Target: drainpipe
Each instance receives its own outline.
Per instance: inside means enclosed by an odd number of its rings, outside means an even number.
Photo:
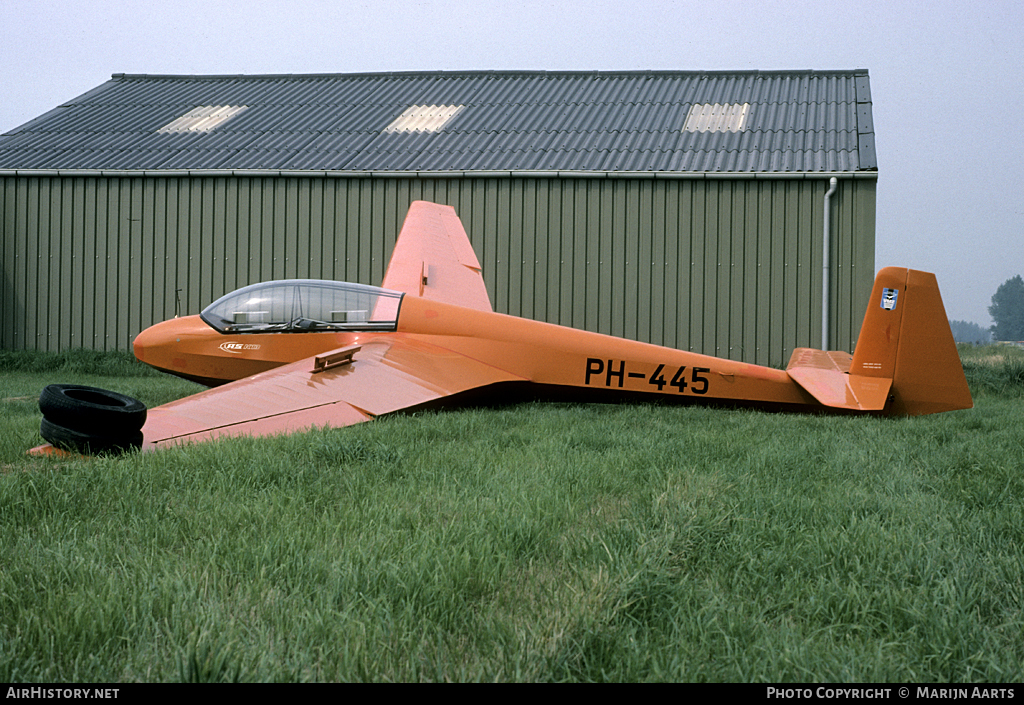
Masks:
[[[829,345],[830,271],[830,201],[831,197],[837,189],[837,177],[831,177],[829,184],[829,188],[824,196],[823,249],[822,327],[822,337],[821,350],[828,351]]]

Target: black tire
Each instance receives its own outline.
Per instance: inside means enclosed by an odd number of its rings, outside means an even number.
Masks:
[[[44,417],[41,422],[40,434],[43,438],[59,449],[91,455],[106,453],[120,453],[141,448],[143,437],[142,432],[137,430],[119,435],[105,435],[85,433],[58,425]]]
[[[43,416],[57,426],[87,434],[104,435],[120,435],[139,431],[145,423],[147,411],[143,403],[131,397],[110,391],[88,386],[68,384],[51,384],[44,388],[39,398],[39,406]]]

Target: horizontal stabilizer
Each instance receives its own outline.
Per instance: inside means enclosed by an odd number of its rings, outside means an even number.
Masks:
[[[793,352],[787,370],[789,376],[824,406],[862,411],[879,411],[885,407],[892,383],[891,379],[848,374],[852,358],[849,353],[839,351],[827,352],[799,347]]]

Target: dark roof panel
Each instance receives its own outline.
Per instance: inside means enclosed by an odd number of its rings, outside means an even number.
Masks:
[[[460,72],[251,76],[156,76],[115,74],[110,81],[0,137],[0,169],[174,169],[248,169],[362,171],[536,171],[540,170],[678,172],[851,172],[877,169],[867,71],[640,72]],[[410,106],[464,106],[436,132],[383,130]],[[692,105],[748,105],[745,124],[717,124],[722,131],[687,131],[683,128]],[[202,106],[247,107],[209,129],[159,130]]]

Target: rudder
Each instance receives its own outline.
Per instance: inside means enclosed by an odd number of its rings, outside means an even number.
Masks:
[[[888,267],[878,272],[850,367],[850,375],[888,378],[893,380],[886,412],[895,415],[920,415],[973,407],[973,403],[934,274],[904,268]]]

